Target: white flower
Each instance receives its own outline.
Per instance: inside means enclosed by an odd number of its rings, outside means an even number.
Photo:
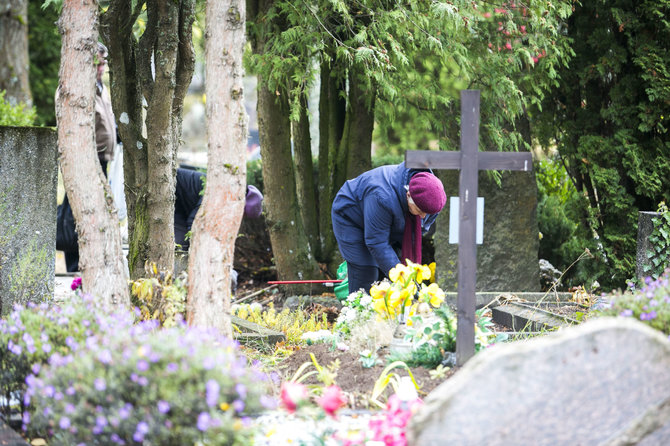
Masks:
[[[366,308],[370,306],[372,302],[372,297],[369,295],[365,294],[360,300],[360,304],[364,307],[366,307]]]
[[[254,302],[249,305],[249,307],[250,311],[255,312],[259,312],[262,310],[262,306],[261,304],[257,302]]]

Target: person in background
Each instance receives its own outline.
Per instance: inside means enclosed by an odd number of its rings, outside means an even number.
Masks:
[[[202,203],[204,183],[206,177],[205,173],[191,169],[185,168],[177,168],[177,175],[175,197],[175,209],[174,216],[175,238],[175,243],[185,250],[189,249],[190,243],[186,236],[191,229],[196,214]],[[243,218],[260,218],[262,211],[262,204],[263,196],[259,190],[253,185],[247,185]]]
[[[347,263],[349,294],[362,289],[369,292],[370,286],[388,274],[392,268],[408,259],[416,263],[421,263],[421,249],[422,235],[428,231],[446,202],[446,196],[442,182],[429,170],[407,169],[404,163],[396,165],[380,166],[344,183],[334,199],[331,212],[333,228],[340,252]],[[398,258],[397,249],[402,252]]]
[[[178,168],[177,173],[175,206],[174,221],[175,243],[185,250],[189,249],[190,243],[186,236],[191,230],[192,225],[199,208],[202,203],[202,193],[204,186],[205,174],[191,169],[182,168]],[[243,218],[249,218],[254,219],[261,217],[263,196],[259,190],[253,185],[247,185]],[[238,273],[233,268],[231,276],[231,287],[234,294],[237,286],[237,277]]]
[[[98,49],[96,61],[95,127],[96,149],[103,173],[107,178],[107,164],[114,158],[114,151],[117,139],[116,126],[109,93],[101,81],[107,66],[106,58],[108,54],[107,47],[98,41]],[[57,219],[57,249],[62,250],[64,254],[67,272],[75,272],[79,270],[78,238],[76,232],[75,222],[67,195],[66,194],[62,204],[58,206]]]

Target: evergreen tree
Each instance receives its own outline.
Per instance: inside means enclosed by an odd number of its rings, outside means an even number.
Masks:
[[[581,3],[568,21],[567,34],[572,40],[575,54],[569,66],[559,69],[560,84],[545,101],[535,129],[544,145],[556,145],[565,166],[580,196],[580,221],[587,230],[582,247],[590,247],[597,260],[588,273],[605,287],[622,287],[634,274],[635,266],[638,211],[655,211],[660,200],[670,200],[670,143],[667,120],[670,113],[670,1],[599,0]],[[562,268],[575,259],[564,258]]]

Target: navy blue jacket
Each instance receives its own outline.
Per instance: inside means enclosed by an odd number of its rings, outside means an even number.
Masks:
[[[404,162],[398,165],[382,166],[371,170],[345,183],[335,197],[331,213],[334,233],[341,253],[346,261],[362,266],[377,266],[386,274],[400,262],[395,250],[401,247],[405,225],[405,216],[409,213],[406,194],[411,176],[423,170],[405,168]],[[429,214],[422,221],[423,233],[427,232],[438,214]]]
[[[201,206],[203,197],[201,193],[204,186],[203,182],[205,174],[195,170],[183,168],[178,168],[176,178],[174,224],[175,228],[175,243],[181,245],[183,249],[188,249],[189,245],[189,241],[185,240],[186,233],[191,230],[192,225],[199,208]],[[260,217],[262,209],[263,194],[253,185],[247,185],[245,205],[243,217],[252,219]]]

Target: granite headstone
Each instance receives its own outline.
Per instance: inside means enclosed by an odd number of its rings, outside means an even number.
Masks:
[[[503,291],[526,292],[540,291],[539,248],[538,226],[536,214],[537,200],[537,188],[534,172],[503,172],[500,186],[485,172],[479,172],[479,196],[484,198],[485,203],[483,233],[483,243],[477,246],[477,278],[476,291]],[[438,217],[434,242],[438,284],[446,291],[457,291],[458,253],[458,245],[449,243],[449,210],[447,206]],[[442,170],[436,172],[443,182],[447,195],[458,196],[458,172]]]
[[[452,377],[439,386],[425,399],[425,403],[412,418],[408,430],[409,443],[418,446],[453,444],[498,446],[503,445],[559,445],[670,444],[670,353],[668,336],[637,321],[623,318],[601,318],[543,337],[528,341],[496,346],[477,355]]]
[[[54,128],[22,127],[0,127],[0,215],[0,314],[4,315],[11,311],[14,303],[38,302],[53,296],[55,265],[57,170],[57,134]]]

